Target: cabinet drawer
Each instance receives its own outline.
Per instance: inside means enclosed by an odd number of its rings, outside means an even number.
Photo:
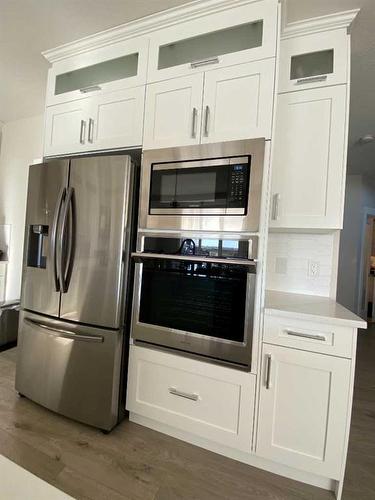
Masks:
[[[127,401],[127,410],[213,441],[245,451],[250,451],[252,443],[254,399],[255,393],[255,375],[186,358],[132,345],[130,352]]]
[[[263,340],[268,343],[300,349],[313,352],[329,354],[342,357],[351,358],[353,354],[353,340],[354,332],[353,328],[334,325],[323,323],[319,323],[289,318],[269,316],[265,315]]]
[[[348,77],[348,39],[345,28],[339,30],[283,39],[280,48],[280,61],[279,92],[286,92],[330,85],[342,84],[347,83]]]

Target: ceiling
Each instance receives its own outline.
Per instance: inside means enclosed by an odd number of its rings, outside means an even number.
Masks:
[[[48,64],[41,55],[43,51],[152,13],[186,3],[185,0],[89,0],[0,0],[0,121],[5,122],[43,113],[46,78]],[[358,138],[366,134],[375,133],[375,99],[373,95],[375,79],[375,38],[374,34],[375,18],[375,0],[282,0],[286,8],[286,21],[289,22],[355,8],[362,8],[353,25],[352,36],[352,77],[349,152],[348,163],[350,172],[372,174],[375,157],[375,142],[363,145],[358,145]]]

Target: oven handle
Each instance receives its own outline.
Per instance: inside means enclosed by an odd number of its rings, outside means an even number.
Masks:
[[[181,255],[161,254],[155,253],[137,252],[133,252],[131,255],[133,259],[137,262],[142,262],[142,260],[152,259],[169,260],[175,260],[193,262],[224,264],[243,266],[247,267],[252,270],[256,269],[257,261],[255,260],[235,259],[219,258],[213,258],[201,256],[189,256]]]

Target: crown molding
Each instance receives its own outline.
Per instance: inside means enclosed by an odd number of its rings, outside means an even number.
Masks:
[[[157,30],[186,21],[244,5],[258,2],[264,0],[196,0],[187,4],[156,13],[150,15],[83,38],[43,52],[42,55],[46,58],[48,62],[53,63],[72,56],[100,48],[132,38],[145,35]]]
[[[349,31],[352,23],[360,10],[359,8],[342,12],[295,22],[286,25],[281,34],[281,39],[286,39],[316,33],[338,29],[347,29]]]

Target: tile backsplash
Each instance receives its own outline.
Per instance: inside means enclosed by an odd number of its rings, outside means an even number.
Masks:
[[[332,234],[269,233],[266,284],[267,289],[287,292],[311,294],[329,297],[331,288],[332,270],[334,254],[334,238]]]

